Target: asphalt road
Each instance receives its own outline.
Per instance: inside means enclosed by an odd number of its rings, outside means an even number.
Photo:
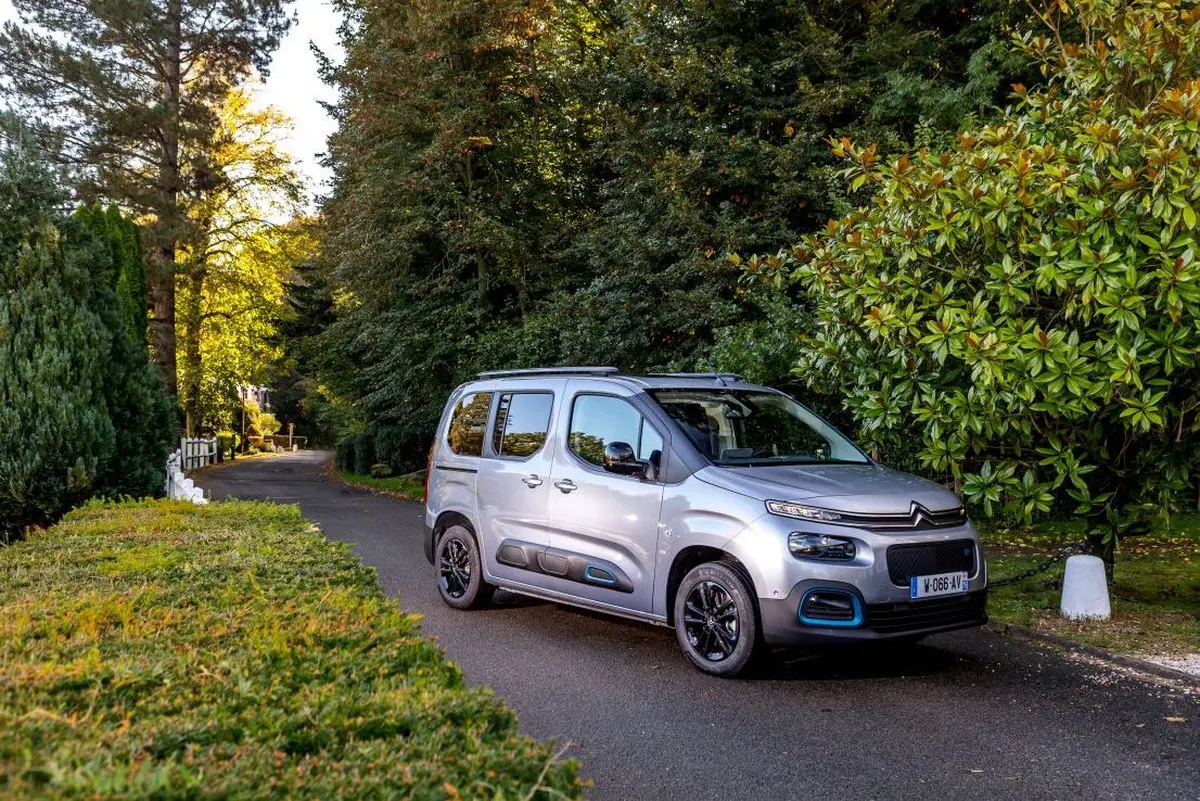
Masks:
[[[349,542],[364,561],[378,568],[380,584],[406,608],[426,616],[424,624],[473,683],[491,686],[517,710],[524,732],[565,745],[595,784],[592,799],[945,799],[1200,799],[1200,696],[1194,691],[1002,635],[977,630],[940,635],[912,648],[779,654],[765,674],[753,680],[723,680],[702,675],[687,664],[669,630],[501,593],[493,609],[462,613],[442,605],[421,547],[421,507],[330,482],[322,474],[322,454],[301,453],[212,470],[198,481],[217,498],[233,496],[296,503],[331,539]]]

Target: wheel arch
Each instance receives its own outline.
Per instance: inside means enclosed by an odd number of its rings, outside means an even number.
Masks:
[[[474,524],[465,514],[452,510],[448,510],[439,514],[434,523],[428,530],[425,551],[428,561],[433,565],[438,541],[446,529],[453,525],[459,524],[467,528],[475,539],[477,548],[479,544],[478,536]]]
[[[674,625],[675,596],[683,579],[693,568],[705,563],[720,562],[731,568],[741,576],[749,588],[752,601],[755,605],[756,616],[761,622],[761,616],[754,581],[748,570],[740,560],[729,552],[716,547],[703,545],[693,545],[681,549],[675,556],[668,573],[666,585],[665,607],[668,625]]]

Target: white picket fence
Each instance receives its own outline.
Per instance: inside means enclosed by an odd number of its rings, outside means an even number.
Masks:
[[[188,500],[197,504],[204,504],[208,502],[203,489],[195,485],[193,481],[185,475],[182,468],[183,450],[177,450],[168,457],[167,464],[167,475],[165,485],[165,493],[168,498]]]
[[[181,469],[189,470],[207,466],[217,462],[217,439],[192,438],[182,437],[179,452],[181,456]]]

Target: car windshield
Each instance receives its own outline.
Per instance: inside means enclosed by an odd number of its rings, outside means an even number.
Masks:
[[[864,464],[870,462],[859,448],[825,421],[786,395],[764,391],[744,390],[666,389],[652,391],[652,395],[695,446],[715,464],[728,467],[800,464]]]

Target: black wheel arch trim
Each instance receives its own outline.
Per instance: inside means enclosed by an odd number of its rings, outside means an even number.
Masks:
[[[443,531],[450,526],[456,524],[464,526],[475,536],[475,530],[469,519],[459,512],[447,511],[439,515],[433,526],[424,523],[424,554],[431,565],[435,564],[435,558],[436,544]]]

